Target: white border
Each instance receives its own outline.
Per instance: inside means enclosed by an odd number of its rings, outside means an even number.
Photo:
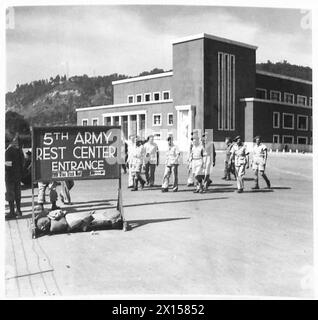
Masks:
[[[299,142],[298,141],[299,138],[306,139],[306,141],[305,145],[307,145],[308,145],[308,137],[302,136],[297,136],[297,141],[296,139],[297,144],[300,144]],[[303,145],[305,144],[301,144],[302,145]]]
[[[277,144],[281,143],[280,142],[280,135],[276,134],[273,134],[272,138],[273,136],[272,143]],[[278,142],[274,142],[274,137],[277,137],[278,138]]]
[[[163,101],[167,101],[170,99],[165,100],[161,99],[162,97],[161,96],[161,92],[159,91],[157,92],[153,92],[152,95],[152,101],[156,101],[157,102],[162,100]],[[155,100],[155,94],[159,94],[159,100]]]
[[[269,100],[274,101],[282,102],[280,101],[282,101],[281,96],[281,91],[274,90],[270,90],[270,93]],[[272,93],[279,93],[279,100],[276,100],[272,99]]]
[[[162,126],[162,113],[154,113],[152,116],[152,126],[159,127],[157,126]],[[154,121],[154,117],[156,116],[160,116],[160,124],[155,124]]]
[[[299,95],[297,95],[297,104],[305,106],[307,106],[307,96]],[[299,98],[305,98],[305,104],[300,104],[298,101]]]
[[[282,128],[285,129],[290,130],[294,130],[295,115],[292,113],[283,113],[282,116],[283,114]],[[292,129],[291,127],[285,127],[285,123],[284,118],[285,115],[289,115],[293,117],[293,125]]]
[[[249,98],[241,98],[240,101],[243,102],[261,102],[269,104],[278,104],[287,106],[294,107],[304,108],[308,110],[313,108],[306,106],[297,104],[293,104],[287,103],[281,101],[269,100],[260,99],[252,97]]]
[[[276,111],[273,111],[273,128],[275,129],[279,129],[280,127],[280,112]],[[275,120],[274,122],[275,114],[278,114],[278,126],[275,126],[274,124]]]
[[[102,117],[103,121],[103,125],[107,126],[108,124],[105,123],[105,118],[109,117],[110,119],[110,124],[108,125],[111,125],[112,119],[111,121],[111,116],[109,115],[104,115],[103,113]]]
[[[135,96],[133,95],[128,95],[127,98],[127,104],[130,104],[130,105],[135,103]],[[134,100],[130,103],[129,100],[130,97],[134,98],[132,99]]]
[[[97,117],[93,117],[95,118],[91,118],[91,123],[94,127],[93,121],[94,123],[94,120],[97,120],[97,122],[96,126],[100,125],[99,124],[99,118]]]
[[[136,94],[135,97],[136,101],[135,99],[135,103],[140,103],[144,102],[143,101],[143,95],[141,92],[140,94]],[[141,99],[141,100],[142,101],[138,102],[137,99],[140,95]]]
[[[292,135],[283,135],[282,138],[282,144],[294,144],[294,136]],[[292,143],[288,143],[283,140],[286,138],[292,138]]]
[[[144,93],[144,101],[142,102],[147,103],[148,103],[152,101],[152,96],[151,92],[146,92],[148,93]],[[150,99],[149,101],[146,101],[146,95],[149,95]]]
[[[265,99],[263,100],[267,100],[268,99],[267,90],[268,89],[260,88],[256,88],[256,93],[257,91],[261,91],[265,92]],[[260,97],[259,99],[261,99]]]
[[[173,126],[174,124],[174,113],[167,113],[167,126]],[[169,124],[169,115],[172,115],[173,117],[173,123],[171,124]]]
[[[162,100],[168,100],[172,97],[171,96],[170,90],[164,90],[166,91],[162,91],[161,96]],[[169,94],[169,98],[168,99],[164,99],[164,94],[167,93]]]
[[[88,118],[85,118],[81,119],[81,125],[84,126],[83,121],[84,122],[85,120],[87,123],[85,126],[88,126],[89,124]]]
[[[297,114],[297,130],[300,131],[308,131],[309,127],[309,122],[308,115],[305,115]],[[306,129],[300,129],[299,126],[299,118],[301,117],[305,117],[306,119]]]
[[[284,102],[288,103],[295,104],[295,94],[287,92],[284,92]],[[290,102],[286,101],[286,97],[287,95],[291,95],[293,97],[292,102]]]

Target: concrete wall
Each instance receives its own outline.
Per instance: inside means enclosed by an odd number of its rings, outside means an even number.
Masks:
[[[113,104],[121,104],[128,103],[128,96],[133,94],[136,100],[136,94],[143,94],[142,102],[144,98],[144,93],[160,92],[162,96],[162,91],[170,91],[170,99],[172,99],[172,76],[168,74],[168,76],[157,78],[130,82],[118,84],[113,84]]]
[[[204,86],[203,79],[204,79],[203,70],[204,39],[200,39],[174,44],[173,47],[173,79],[172,83],[173,101],[175,106],[182,105],[194,105],[196,109],[195,122],[195,127],[199,128],[203,128],[204,122],[204,113],[203,111],[204,99],[203,95],[204,91]]]
[[[205,112],[204,125],[205,129],[214,128],[214,141],[223,141],[226,136],[235,136],[240,135],[244,138],[245,132],[244,128],[245,120],[245,111],[239,101],[244,97],[254,96],[255,90],[255,50],[250,48],[245,47],[209,39],[205,39],[204,44],[205,59],[204,62],[204,80],[205,94],[204,98]],[[235,130],[228,131],[222,130],[218,130],[218,51],[235,55]]]

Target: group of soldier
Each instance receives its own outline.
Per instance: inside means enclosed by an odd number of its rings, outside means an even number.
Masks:
[[[146,141],[132,134],[125,146],[125,163],[122,168],[128,173],[128,188],[135,191],[146,186],[154,188],[156,168],[159,164],[159,147],[154,141],[154,136],[150,135]],[[191,141],[188,154],[187,165],[188,174],[187,185],[195,187],[194,193],[205,193],[212,183],[211,176],[212,169],[215,165],[216,157],[215,147],[210,132],[202,132],[198,130],[191,133]],[[9,204],[10,211],[7,216],[13,218],[22,215],[21,208],[21,182],[25,176],[25,169],[27,169],[28,176],[27,180],[31,180],[30,175],[31,159],[29,152],[24,158],[17,136],[11,141],[6,138],[5,165],[6,199]],[[231,174],[236,181],[238,194],[244,191],[244,175],[250,164],[249,151],[239,135],[238,136],[232,141],[228,136],[225,141],[226,147],[224,165],[224,180],[231,180]],[[168,192],[171,176],[173,176],[172,187],[173,192],[178,192],[178,169],[182,161],[181,154],[171,135],[167,139],[167,147],[164,172],[161,187],[161,192]],[[259,189],[259,173],[265,181],[268,189],[272,187],[265,171],[268,153],[266,146],[261,142],[261,137],[257,135],[253,149],[252,166],[254,173],[255,186],[251,189]],[[58,182],[38,182],[38,205],[42,207],[45,202],[45,190],[49,190],[50,201],[52,205],[52,210],[59,208],[56,204],[58,197],[56,190]],[[59,182],[62,186],[60,196],[63,203],[71,204],[70,189],[74,186],[74,182],[70,180]]]
[[[126,150],[127,151],[126,164],[128,168],[128,187],[133,191],[137,191],[140,186],[142,190],[145,186],[154,187],[155,173],[156,168],[159,164],[159,149],[157,145],[154,141],[154,136],[150,135],[145,142],[140,137],[132,135],[129,139]],[[206,192],[212,183],[211,176],[212,169],[215,165],[216,155],[215,147],[209,132],[202,132],[198,130],[191,133],[191,141],[188,155],[188,173],[187,186],[195,186],[194,193],[202,193]],[[246,144],[245,145],[239,135],[233,141],[228,136],[225,141],[226,146],[224,174],[223,180],[231,180],[231,173],[237,182],[237,192],[242,193],[244,189],[244,175],[250,164],[249,153]],[[175,144],[172,135],[167,138],[167,148],[164,171],[161,188],[161,192],[168,192],[171,175],[173,175],[172,189],[173,193],[178,191],[178,169],[180,162],[180,152],[177,145]],[[267,188],[271,188],[270,182],[265,173],[265,169],[268,155],[267,148],[261,141],[261,137],[256,135],[253,150],[252,167],[254,171],[255,186],[251,189],[259,189],[259,173],[263,178],[267,184]],[[145,176],[145,181],[142,177],[143,172]]]

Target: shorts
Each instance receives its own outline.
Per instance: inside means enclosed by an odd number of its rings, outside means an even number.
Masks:
[[[253,160],[253,162],[252,169],[255,170],[261,171],[265,171],[265,160],[263,159],[255,159],[257,160]]]

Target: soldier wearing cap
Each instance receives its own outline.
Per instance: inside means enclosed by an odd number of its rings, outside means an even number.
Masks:
[[[204,155],[205,151],[203,146],[200,142],[199,134],[196,131],[193,135],[193,142],[190,156],[192,173],[195,179],[195,182],[196,188],[194,192],[197,193],[203,193],[203,182],[205,174],[205,160]]]
[[[177,192],[178,190],[178,169],[180,153],[178,147],[174,144],[172,135],[167,138],[168,144],[168,150],[166,154],[166,158],[164,175],[163,179],[162,188],[162,192],[168,192],[169,181],[172,171],[174,176],[173,187],[173,192]]]
[[[157,165],[158,167],[159,163],[159,150],[157,145],[154,141],[154,136],[150,135],[147,142],[146,142],[144,146],[146,155],[145,168],[145,175],[147,183],[151,188],[154,184],[155,178],[155,170]]]
[[[256,143],[253,149],[253,153],[252,168],[254,170],[255,178],[255,186],[251,189],[259,189],[259,185],[258,172],[259,172],[265,181],[267,185],[267,188],[270,189],[271,185],[269,180],[265,173],[265,169],[268,155],[267,148],[262,142],[261,144],[261,137],[259,136],[254,137]]]
[[[236,142],[233,146],[231,150],[231,152],[230,161],[234,160],[235,167],[237,179],[237,191],[238,193],[242,193],[244,188],[244,181],[245,169],[249,169],[249,153],[240,136],[238,136],[233,140]]]
[[[129,169],[132,176],[133,182],[133,187],[131,191],[137,191],[138,189],[138,182],[140,182],[142,190],[144,188],[145,182],[142,178],[140,174],[145,163],[145,149],[142,143],[142,140],[137,135],[136,139],[136,143],[130,147],[130,149],[128,157]]]
[[[216,166],[215,165],[216,155],[215,147],[212,139],[212,135],[211,133],[207,131],[202,135],[201,142],[204,149],[204,156],[203,154],[204,160],[204,178],[203,182],[204,188],[206,191],[211,184],[212,184],[212,180],[210,179],[212,167]]]
[[[222,179],[225,180],[231,180],[231,173],[235,176],[235,167],[232,161],[230,161],[231,151],[232,148],[234,144],[231,139],[230,137],[226,137],[225,140],[226,147],[224,165],[224,175]]]

